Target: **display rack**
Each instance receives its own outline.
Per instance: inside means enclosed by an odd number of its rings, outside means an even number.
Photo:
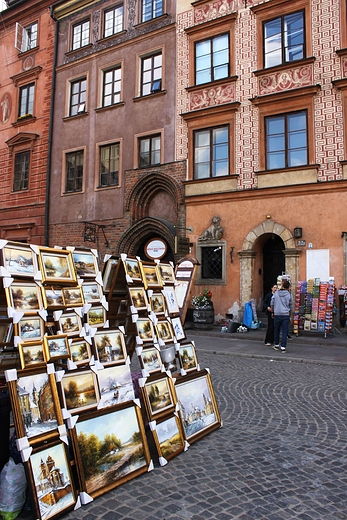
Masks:
[[[293,333],[297,335],[303,331],[324,333],[325,338],[333,329],[333,318],[334,304],[335,286],[332,280],[327,281],[322,281],[318,278],[302,281],[298,281],[296,288],[294,308]]]

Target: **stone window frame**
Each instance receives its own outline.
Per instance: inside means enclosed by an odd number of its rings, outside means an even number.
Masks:
[[[146,20],[144,20],[144,12],[143,7],[144,1],[151,3],[151,7],[152,7],[151,11],[152,15],[153,15],[153,6],[156,0],[140,0],[139,3],[139,7],[140,11],[139,16],[140,23],[146,23],[156,19],[164,15],[165,13],[165,0],[162,0],[162,8],[161,13],[157,15],[158,16],[152,16]]]
[[[74,196],[84,193],[85,189],[85,182],[87,167],[86,169],[87,163],[87,150],[86,146],[80,146],[75,148],[67,149],[63,150],[62,166],[61,187],[61,196]],[[67,177],[66,179],[67,171],[67,154],[75,152],[80,152],[78,151],[83,151],[83,164],[82,181],[82,185],[81,190],[77,191],[66,191],[66,185]]]
[[[145,168],[149,168],[153,167],[158,166],[161,164],[162,149],[162,137],[160,133],[156,133],[152,134],[139,136],[137,141],[138,143],[138,167],[142,169]],[[141,142],[143,142],[144,141],[149,141],[149,164],[141,165]],[[159,138],[159,142],[160,146],[159,151],[159,162],[156,162],[152,163],[153,141],[153,139],[156,139]]]
[[[141,168],[141,169],[145,170],[146,168],[157,167],[164,163],[164,127],[159,129],[154,129],[154,130],[137,134],[134,135],[134,169],[140,168],[139,159],[139,145],[140,139],[145,138],[149,138],[155,136],[160,136],[160,163],[155,165],[151,165],[146,167]]]
[[[123,63],[122,62],[108,66],[100,68],[100,108],[105,109],[120,105],[122,103],[123,89]],[[112,103],[109,105],[104,105],[105,93],[104,95],[105,85],[105,74],[109,72],[113,72],[116,70],[121,70],[120,86],[119,95],[119,99],[116,103]],[[113,79],[112,85],[114,85],[114,81]]]
[[[12,193],[24,192],[23,191],[27,192],[29,188],[29,181],[30,175],[31,161],[32,157],[30,148],[25,150],[15,151],[13,159],[13,176]],[[28,166],[23,178],[23,160],[24,154],[28,158],[27,162]],[[17,164],[16,164],[18,156],[22,156],[22,160],[20,166],[20,170],[17,170]],[[16,184],[19,180],[20,187],[16,188]],[[16,178],[19,177],[19,179]]]
[[[28,185],[26,189],[14,191],[12,188],[12,193],[15,193],[17,197],[24,190],[26,197],[30,187],[31,175],[32,157],[35,146],[39,135],[35,133],[30,133],[20,132],[15,136],[5,142],[10,151],[10,155],[12,159],[11,177],[11,185],[13,189],[14,183],[15,157],[18,153],[29,152],[30,155],[29,160]]]
[[[89,18],[85,18],[71,25],[71,39],[70,50],[74,52],[86,47],[91,44],[91,23]],[[75,28],[77,27],[81,27],[81,31],[80,44],[78,47],[74,47],[74,36]],[[83,39],[82,38],[83,31],[82,27],[85,23],[89,23],[88,30],[88,42],[83,45],[82,44]]]
[[[95,153],[95,191],[98,191],[114,189],[121,189],[123,180],[122,171],[122,164],[123,142],[123,138],[116,138],[114,139],[100,142],[96,143],[95,148],[96,152]],[[103,146],[112,145],[115,144],[119,144],[119,154],[118,177],[118,185],[112,185],[104,186],[100,185],[100,150]]]
[[[226,240],[212,241],[205,242],[196,242],[196,257],[199,263],[197,267],[195,282],[196,285],[226,285]],[[222,259],[222,279],[210,279],[202,278],[202,249],[208,247],[222,247],[222,254],[221,252]]]
[[[124,31],[125,21],[125,16],[124,3],[120,2],[115,5],[111,7],[107,8],[104,9],[102,13],[102,38],[109,38],[115,35],[118,35]],[[118,31],[114,31],[110,34],[106,35],[105,33],[106,27],[106,17],[107,13],[113,12],[113,15],[119,8],[122,8],[122,26],[120,30]],[[113,19],[114,21],[114,16]]]

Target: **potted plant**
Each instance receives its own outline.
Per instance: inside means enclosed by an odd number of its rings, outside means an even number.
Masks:
[[[214,324],[214,308],[212,300],[212,291],[205,287],[198,295],[193,297],[191,302],[193,307],[193,324],[194,328],[199,329],[212,329]]]

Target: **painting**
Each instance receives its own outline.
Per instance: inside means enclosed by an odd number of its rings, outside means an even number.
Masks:
[[[33,517],[39,520],[47,520],[56,518],[67,513],[73,509],[77,500],[77,496],[71,473],[68,449],[64,442],[56,440],[47,445],[41,446],[33,450],[28,460],[24,463],[26,467],[27,481],[32,499],[32,509]]]
[[[158,321],[155,327],[157,334],[158,338],[160,338],[164,343],[173,342],[173,330],[171,325],[169,321],[167,320],[162,320]]]
[[[14,331],[15,335],[20,337],[21,342],[33,341],[34,340],[43,339],[44,331],[44,326],[45,322],[42,318],[38,316],[33,317],[25,316],[19,320],[19,322],[14,324]]]
[[[175,282],[175,275],[173,266],[169,263],[161,263],[161,261],[158,265],[160,278],[162,285],[168,285],[172,284],[172,286]]]
[[[98,370],[97,376],[100,394],[100,402],[98,406],[98,409],[126,402],[135,399],[134,389],[131,374],[130,365],[122,364],[123,365],[118,365],[106,367],[102,370]]]
[[[39,310],[43,309],[43,302],[40,286],[34,282],[21,282],[13,281],[9,287],[5,288],[7,303],[8,307],[12,307],[16,312],[22,312],[26,315],[31,314],[36,314]]]
[[[112,329],[114,330],[99,331],[94,335],[93,340],[95,346],[97,359],[105,366],[115,364],[124,363],[126,359],[127,354],[124,335],[119,329]]]
[[[142,277],[143,282],[145,287],[145,289],[150,289],[161,288],[161,282],[159,278],[158,269],[157,265],[155,264],[148,263],[144,262],[140,262]]]
[[[64,302],[62,292],[62,288],[58,287],[48,286],[43,286],[42,289],[44,308],[50,310],[58,310],[64,308]]]
[[[104,266],[102,275],[103,283],[103,291],[104,293],[108,293],[110,291],[112,282],[118,265],[119,260],[115,257],[110,257],[107,261]]]
[[[142,279],[140,266],[137,260],[136,259],[126,258],[123,262],[126,276],[127,275],[131,278],[133,283],[142,283]]]
[[[184,344],[183,342],[179,348],[179,359],[181,368],[187,372],[198,369],[198,363],[196,354],[195,347],[191,342]]]
[[[65,359],[70,358],[70,350],[68,342],[67,334],[62,334],[60,335],[53,335],[49,336],[45,335],[44,338],[44,357],[46,362],[52,362],[57,361],[61,359]]]
[[[221,427],[221,421],[209,372],[206,370],[201,370],[176,379],[175,384],[175,389],[181,417],[186,439],[190,444],[215,429]]]
[[[33,442],[46,440],[51,437],[57,434],[59,425],[63,424],[63,421],[58,396],[56,383],[54,374],[48,374],[46,368],[34,368],[17,371],[17,380],[8,381],[8,386],[10,394],[15,427],[18,438],[27,436],[29,440]]]
[[[184,435],[181,422],[175,414],[170,417],[156,422],[156,427],[152,432],[156,447],[159,457],[162,457],[168,461],[183,452],[184,448]]]
[[[73,312],[67,312],[60,315],[59,321],[59,327],[62,333],[66,334],[68,336],[74,336],[78,335],[82,327],[82,321],[80,317],[77,313]]]
[[[158,349],[154,347],[150,347],[148,348],[142,349],[139,359],[142,369],[146,370],[148,374],[156,373],[161,371],[162,363],[161,357]]]
[[[99,271],[96,255],[90,250],[82,250],[74,249],[72,252],[72,257],[76,272],[78,277],[83,278],[95,278]]]
[[[7,321],[5,322],[1,322],[0,325],[0,343],[7,343],[11,341],[14,327],[13,326],[13,322],[11,321]]]
[[[161,292],[153,292],[149,299],[151,311],[155,313],[157,316],[164,315],[166,310],[165,298]]]
[[[105,307],[101,306],[94,306],[89,309],[87,313],[87,321],[90,326],[93,327],[99,328],[104,326],[107,320]]]
[[[137,312],[143,310],[147,311],[148,309],[148,301],[146,292],[144,288],[142,287],[136,287],[132,288],[129,288],[129,292],[132,304],[135,308]]]
[[[76,274],[73,262],[71,251],[39,247],[39,258],[42,277],[42,282],[45,284],[53,284],[61,283],[65,285],[77,285]]]
[[[37,256],[31,248],[29,244],[25,244],[13,242],[8,242],[0,251],[2,264],[11,276],[16,278],[19,277],[23,277],[34,278],[34,277],[38,270],[38,265]]]
[[[154,340],[154,330],[152,322],[149,318],[138,318],[136,321],[136,326],[138,337],[144,342],[153,342]]]
[[[180,318],[179,316],[177,317],[172,317],[171,319],[171,323],[176,339],[178,342],[186,338],[186,335]]]
[[[80,488],[94,498],[101,495],[130,480],[148,471],[150,460],[150,455],[146,437],[140,408],[132,403],[127,403],[89,413],[79,417],[74,429],[71,430],[74,449],[76,453],[77,467],[80,483]]]
[[[91,357],[91,348],[88,342],[80,338],[69,339],[70,359],[78,366],[88,363]]]
[[[142,392],[150,420],[156,419],[157,417],[161,417],[169,412],[174,412],[175,402],[173,386],[171,378],[165,375],[160,374],[149,377],[142,388]]]
[[[81,412],[95,407],[99,404],[100,396],[95,373],[90,370],[85,370],[83,371],[69,373],[65,373],[61,381],[61,385],[63,405],[71,414]]]
[[[100,303],[103,296],[103,293],[101,285],[96,282],[90,281],[89,282],[85,282],[82,284],[82,288],[83,296],[85,303],[90,304],[96,303]]]
[[[44,366],[45,362],[43,350],[43,343],[41,339],[37,341],[32,341],[18,344],[18,348],[21,366],[22,369],[31,368],[34,366]]]
[[[166,287],[163,291],[165,298],[168,312],[171,316],[172,314],[174,315],[179,313],[179,308],[178,303],[177,301],[174,287]]]
[[[76,287],[62,288],[62,294],[65,308],[66,307],[79,307],[84,305],[84,298],[81,286]]]

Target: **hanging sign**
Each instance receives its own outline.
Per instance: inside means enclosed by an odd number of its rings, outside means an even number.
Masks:
[[[145,246],[144,250],[146,255],[149,259],[160,259],[166,254],[167,250],[167,245],[165,241],[160,238],[156,238],[149,240]]]

